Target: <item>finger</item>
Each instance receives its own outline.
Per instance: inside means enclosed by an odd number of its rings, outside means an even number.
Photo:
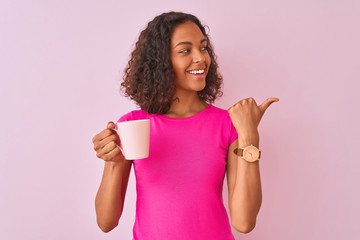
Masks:
[[[100,141],[96,142],[94,145],[94,150],[97,151],[103,148],[109,143],[112,141],[116,142],[115,143],[119,142],[118,139],[119,141],[118,137],[119,138],[117,134],[113,134],[105,138]]]
[[[97,157],[102,158],[103,160],[103,156],[106,155],[112,151],[116,148],[118,148],[118,147],[114,141],[111,141],[102,148],[97,151]]]
[[[252,102],[256,104],[256,102],[254,98],[250,97],[247,99],[249,102]]]
[[[262,113],[264,113],[267,108],[274,102],[280,101],[279,100],[279,99],[274,97],[273,98],[269,98],[262,103],[259,107]]]
[[[102,159],[106,161],[110,161],[119,160],[120,158],[124,158],[125,160],[125,158],[120,149],[117,147],[118,148],[114,148],[114,149],[103,156]]]
[[[106,128],[108,129],[105,129],[94,137],[92,141],[93,141],[94,144],[98,142],[99,142],[107,137],[111,136],[109,135],[117,134],[115,130],[110,129]]]
[[[107,128],[110,129],[114,129],[115,128],[115,124],[111,121],[109,123],[108,121]]]

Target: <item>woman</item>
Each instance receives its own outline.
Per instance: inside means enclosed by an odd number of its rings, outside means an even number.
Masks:
[[[269,98],[260,106],[251,98],[241,100],[226,111],[211,105],[222,94],[220,89],[222,80],[210,40],[199,20],[193,15],[176,12],[168,12],[155,17],[141,33],[125,72],[122,88],[127,96],[134,100],[141,109],[130,112],[121,117],[119,121],[150,119],[151,124],[150,149],[149,158],[138,160],[126,160],[117,146],[120,142],[113,122],[108,123],[107,128],[93,138],[94,148],[99,158],[105,160],[103,177],[95,201],[98,226],[106,233],[116,227],[122,212],[131,165],[134,165],[137,188],[136,218],[133,231],[134,239],[234,239],[227,214],[222,199],[223,175],[227,174],[229,194],[229,205],[231,225],[240,232],[247,233],[255,227],[256,217],[260,208],[262,198],[258,157],[252,158],[251,154],[258,154],[259,138],[257,127],[264,112],[278,98]]]

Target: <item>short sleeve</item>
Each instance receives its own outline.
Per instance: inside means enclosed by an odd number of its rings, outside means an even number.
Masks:
[[[144,119],[149,119],[149,117],[147,113],[145,111],[141,110],[135,110],[125,114],[119,118],[117,122],[121,122],[128,121]]]
[[[120,117],[117,122],[130,121],[135,119],[133,119],[133,115],[132,113],[134,112],[131,112],[127,113]]]
[[[238,137],[238,135],[236,129],[233,124],[229,115],[230,123],[231,127],[230,128],[230,142],[229,147]]]
[[[121,122],[134,120],[133,117],[133,112],[128,112],[130,113],[127,113],[120,117],[117,122]],[[115,124],[116,128],[117,130],[117,124]]]

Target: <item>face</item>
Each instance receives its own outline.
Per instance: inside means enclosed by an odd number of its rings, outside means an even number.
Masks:
[[[181,90],[188,91],[200,91],[204,89],[206,84],[206,76],[211,62],[209,54],[207,50],[207,41],[199,28],[195,23],[189,21],[175,27],[171,39],[170,48],[170,57],[175,75],[175,83],[177,91]]]

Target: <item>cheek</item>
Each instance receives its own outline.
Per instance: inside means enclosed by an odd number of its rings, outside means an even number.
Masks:
[[[176,69],[174,69],[175,75],[177,78],[181,78],[183,74],[183,72],[182,67],[181,69],[178,65]]]
[[[184,67],[183,64],[184,66],[183,62],[178,59],[174,59],[172,62],[174,72],[177,74],[178,74],[184,71]]]
[[[174,72],[177,74],[175,75],[182,76],[186,73],[187,65],[182,63],[178,63],[175,67],[174,65]]]

